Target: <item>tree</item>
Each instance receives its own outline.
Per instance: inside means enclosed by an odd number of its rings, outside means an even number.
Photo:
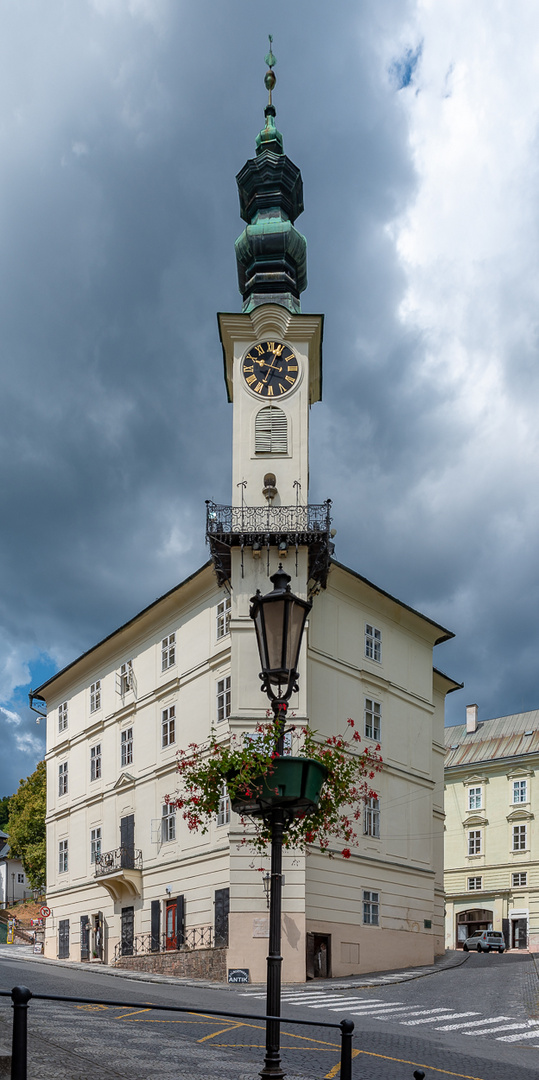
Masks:
[[[9,816],[9,807],[11,796],[5,796],[0,799],[0,830],[7,832],[7,828],[6,828]]]
[[[6,830],[9,836],[10,852],[12,856],[20,858],[32,888],[43,888],[46,880],[46,837],[45,826],[46,804],[46,769],[45,762],[41,760],[33,774],[25,780],[21,779],[18,791],[10,798],[9,817]]]

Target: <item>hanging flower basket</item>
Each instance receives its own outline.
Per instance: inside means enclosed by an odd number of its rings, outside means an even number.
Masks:
[[[328,769],[321,762],[307,758],[287,756],[273,761],[271,771],[254,779],[245,793],[238,792],[232,802],[232,809],[239,814],[253,817],[262,816],[273,809],[282,808],[292,817],[305,816],[317,809],[322,786],[328,774]],[[233,773],[228,775],[227,779],[231,779]]]

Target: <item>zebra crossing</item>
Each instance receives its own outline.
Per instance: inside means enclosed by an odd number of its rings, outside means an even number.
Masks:
[[[508,1043],[527,1042],[531,1046],[539,1046],[539,1019],[519,1019],[504,1014],[488,1017],[475,1010],[454,1011],[454,1007],[439,1006],[428,1008],[421,1004],[405,1004],[401,1001],[372,998],[352,994],[334,993],[329,990],[288,990],[284,989],[281,996],[283,1011],[289,1006],[301,1006],[316,1010],[323,1010],[327,1013],[337,1013],[341,1016],[357,1020],[366,1017],[376,1020],[391,1021],[410,1027],[428,1025],[436,1032],[449,1032],[466,1036],[485,1037]],[[265,999],[265,992],[243,991],[242,996],[257,999]]]

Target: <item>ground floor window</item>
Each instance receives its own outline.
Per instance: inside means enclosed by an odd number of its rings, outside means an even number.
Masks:
[[[369,890],[363,890],[363,920],[364,924],[379,925],[379,893]]]
[[[482,876],[474,876],[468,878],[468,891],[477,891],[482,889]]]

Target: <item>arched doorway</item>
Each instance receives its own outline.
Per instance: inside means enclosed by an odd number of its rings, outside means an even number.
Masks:
[[[493,929],[493,911],[489,909],[480,909],[474,908],[457,914],[456,919],[456,940],[457,948],[462,948],[464,940],[477,931]]]

